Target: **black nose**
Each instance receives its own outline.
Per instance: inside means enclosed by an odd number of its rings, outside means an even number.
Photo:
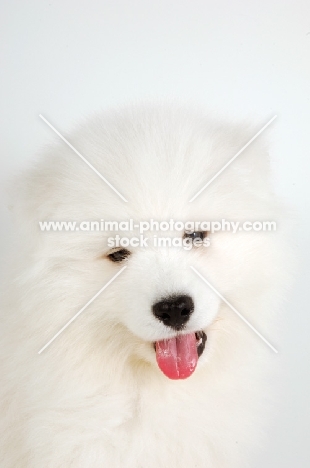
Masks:
[[[181,330],[189,319],[194,309],[194,305],[193,301],[191,297],[187,295],[181,295],[169,297],[158,302],[153,305],[153,313],[157,319],[158,319],[166,325],[176,330]]]

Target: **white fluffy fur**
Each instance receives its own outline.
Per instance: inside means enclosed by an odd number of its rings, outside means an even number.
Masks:
[[[1,318],[1,383],[0,468],[240,468],[244,466],[248,450],[260,441],[267,414],[268,391],[264,385],[269,366],[276,356],[189,268],[193,265],[255,326],[276,345],[279,339],[277,332],[277,312],[287,279],[286,247],[283,225],[279,222],[277,232],[217,233],[211,236],[211,247],[188,251],[177,249],[134,249],[124,272],[53,344],[39,356],[39,349],[122,267],[106,259],[106,234],[101,232],[49,233],[39,231],[38,220],[133,219],[218,220],[281,220],[281,208],[270,188],[268,155],[261,136],[192,203],[187,202],[255,133],[260,126],[226,125],[212,121],[198,112],[176,107],[142,106],[122,110],[87,120],[66,137],[128,200],[127,205],[58,138],[39,158],[35,166],[16,184],[14,208],[20,229],[12,276],[5,288]],[[207,346],[193,375],[185,381],[170,381],[157,367],[152,341],[172,335],[152,316],[151,307],[155,300],[174,292],[190,293],[197,306],[188,326],[189,331],[204,329],[208,336]]]

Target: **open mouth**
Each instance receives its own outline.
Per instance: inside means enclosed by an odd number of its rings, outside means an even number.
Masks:
[[[201,331],[180,335],[170,338],[158,341],[154,343],[157,363],[162,372],[169,378],[175,380],[188,378],[194,371],[197,365],[199,357],[201,356],[204,350],[207,339],[207,336],[205,332],[201,330]]]

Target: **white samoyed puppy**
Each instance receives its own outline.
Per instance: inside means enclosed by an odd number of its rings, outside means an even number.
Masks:
[[[277,318],[283,293],[288,281],[289,264],[281,204],[275,197],[271,186],[268,154],[262,135],[257,138],[193,200],[195,196],[259,130],[260,126],[226,124],[207,118],[202,113],[176,106],[153,106],[141,105],[91,117],[65,137],[89,163],[91,168],[58,136],[14,186],[13,208],[17,221],[17,238],[12,270],[4,290],[1,313],[0,468],[240,468],[246,465],[249,451],[261,441],[268,410],[269,389],[266,385],[276,353],[237,315],[236,310],[274,346],[278,344]],[[209,231],[202,222],[224,220],[240,223],[241,228]],[[79,229],[42,230],[44,221],[75,222]],[[277,223],[277,230],[243,229],[244,222],[269,221]],[[157,231],[144,232],[145,242],[140,246],[139,222],[162,221]],[[105,221],[124,222],[112,231],[97,226]],[[204,228],[179,230],[187,222],[201,222]],[[37,353],[74,317],[73,321],[39,354]],[[116,235],[127,239],[116,244]],[[160,237],[167,239],[162,245],[156,243]],[[128,227],[129,220],[133,220],[133,229]],[[92,221],[98,221],[87,231]]]

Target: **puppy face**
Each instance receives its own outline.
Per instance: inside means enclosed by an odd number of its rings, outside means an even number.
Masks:
[[[153,219],[159,221],[218,221],[223,219],[241,222],[249,220],[274,220],[277,207],[269,187],[267,158],[265,148],[256,142],[222,174],[193,203],[188,202],[253,135],[254,131],[232,127],[222,127],[194,114],[182,113],[177,110],[153,110],[139,109],[121,114],[96,118],[77,129],[68,139],[106,179],[126,197],[128,204],[122,200],[62,142],[51,148],[26,182],[22,201],[19,205],[20,215],[26,219],[34,241],[28,245],[44,263],[43,273],[55,287],[65,280],[68,285],[65,306],[68,316],[72,315],[124,266],[125,270],[92,305],[92,311],[85,321],[84,340],[89,336],[93,347],[111,339],[118,348],[125,347],[127,356],[134,356],[160,368],[168,378],[188,378],[198,365],[206,362],[212,346],[220,346],[213,325],[221,313],[223,296],[239,306],[250,318],[264,301],[271,279],[279,273],[276,258],[280,249],[273,233],[236,231],[208,233],[201,231],[190,233],[195,237],[210,237],[210,247],[197,247],[187,250],[182,247],[157,247],[153,236],[184,239],[190,235],[186,232],[174,231],[152,233],[147,247],[109,248],[108,239],[120,232],[39,232],[38,222],[48,220],[81,222],[86,220],[127,221],[132,218],[135,222]],[[191,265],[217,290],[218,294],[197,276]],[[60,312],[53,316],[56,330],[58,320],[62,322]],[[134,230],[123,234],[130,238],[140,235]],[[222,326],[229,335],[229,323]],[[54,274],[61,264],[61,273]]]
[[[188,252],[181,248],[155,248],[137,249],[127,253],[123,260],[117,263],[126,264],[128,270],[124,272],[124,286],[117,300],[118,320],[126,326],[133,334],[142,340],[150,343],[151,351],[155,351],[157,358],[160,352],[160,347],[167,350],[170,356],[173,351],[169,347],[173,347],[176,356],[180,359],[183,355],[176,348],[184,342],[188,350],[189,345],[186,340],[191,339],[195,362],[195,368],[199,356],[204,352],[207,338],[206,330],[216,316],[220,302],[219,298],[196,277],[190,267],[194,260],[205,254],[201,252]],[[179,372],[166,371],[171,378],[179,378]],[[163,365],[162,371],[167,368]],[[184,377],[189,373],[185,372]]]

